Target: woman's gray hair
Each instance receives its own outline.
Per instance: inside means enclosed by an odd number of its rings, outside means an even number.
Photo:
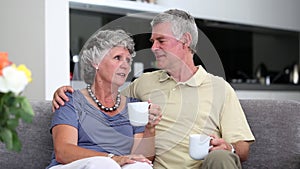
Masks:
[[[198,30],[194,17],[184,11],[176,9],[173,9],[166,11],[155,16],[151,23],[152,28],[158,24],[167,22],[171,23],[172,31],[175,37],[179,40],[182,36],[186,32],[190,33],[192,37],[192,41],[189,47],[192,51],[194,54],[196,51],[196,47],[198,40]]]
[[[134,57],[136,53],[135,52],[134,46],[135,44],[133,40],[128,33],[127,33],[123,30],[102,30],[100,29],[91,36],[85,44],[82,49],[79,55],[81,59],[80,60],[81,78],[88,84],[92,84],[94,83],[95,73],[96,72],[95,65],[97,66],[105,56],[112,48],[120,46],[126,48],[129,52],[132,57]]]

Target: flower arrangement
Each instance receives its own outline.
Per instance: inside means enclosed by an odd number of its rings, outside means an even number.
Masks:
[[[15,151],[20,151],[22,146],[17,133],[16,128],[18,127],[20,119],[27,123],[31,122],[34,115],[32,108],[28,100],[23,96],[21,96],[21,93],[25,88],[30,81],[31,83],[31,72],[27,69],[25,65],[21,65],[17,66],[8,60],[8,54],[4,52],[0,52],[0,142],[3,142],[8,150]]]

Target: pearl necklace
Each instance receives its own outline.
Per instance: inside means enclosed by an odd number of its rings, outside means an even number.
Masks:
[[[103,106],[100,102],[96,97],[92,91],[90,83],[89,85],[88,83],[86,88],[89,94],[93,100],[98,106],[101,110],[103,110],[107,112],[111,112],[114,111],[120,106],[121,100],[120,92],[118,90],[118,94],[116,100],[116,104],[112,107],[108,108],[110,107],[107,107]]]

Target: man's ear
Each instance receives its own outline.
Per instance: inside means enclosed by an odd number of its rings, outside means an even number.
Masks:
[[[98,70],[98,65],[96,64],[92,64],[93,67],[97,70]]]
[[[190,47],[190,45],[192,41],[192,37],[190,33],[187,32],[183,34],[181,38],[181,40],[185,46]]]

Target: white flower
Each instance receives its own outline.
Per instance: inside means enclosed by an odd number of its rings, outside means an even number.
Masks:
[[[23,71],[19,71],[16,67],[12,66],[8,66],[4,68],[3,68],[2,72],[3,74],[4,75],[0,76],[0,92],[6,93],[11,91],[12,92],[16,95],[23,91],[28,83],[28,80],[26,75]]]

